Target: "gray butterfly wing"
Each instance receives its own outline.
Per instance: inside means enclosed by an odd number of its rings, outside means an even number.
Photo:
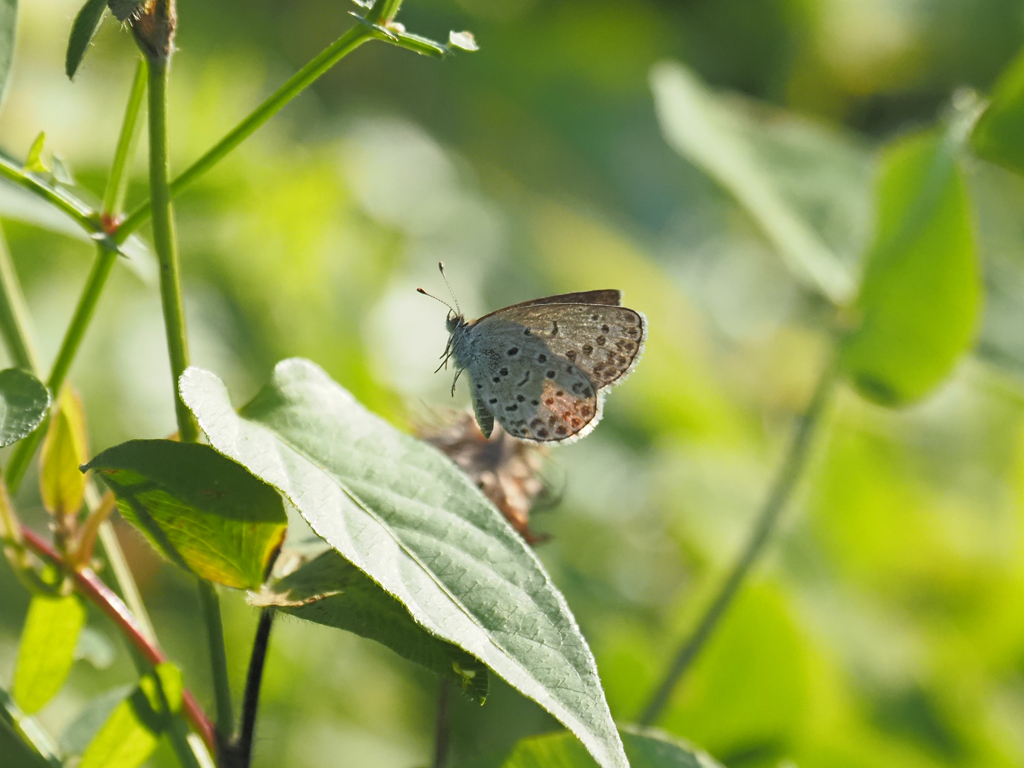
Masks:
[[[499,319],[493,319],[469,330],[472,354],[468,367],[478,419],[482,429],[488,419],[497,420],[508,433],[515,437],[543,442],[568,440],[588,434],[600,419],[602,397],[589,377],[570,361],[551,352],[543,338],[527,332],[524,326]]]
[[[495,336],[507,337],[506,355],[517,336],[540,342],[542,349],[530,350],[538,364],[544,364],[546,358],[556,357],[574,365],[599,389],[621,382],[633,371],[642,354],[647,334],[646,320],[642,314],[632,309],[609,305],[559,304],[527,304],[505,308],[474,323],[473,329],[488,338]]]

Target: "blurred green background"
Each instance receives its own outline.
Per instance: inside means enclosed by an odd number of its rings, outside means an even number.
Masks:
[[[740,545],[828,352],[830,319],[824,303],[796,281],[746,211],[665,142],[648,79],[652,65],[669,58],[684,63],[715,90],[735,93],[720,103],[760,121],[750,140],[834,248],[854,261],[869,236],[873,150],[887,140],[935,122],[966,87],[985,93],[1024,41],[1024,3],[1008,0],[407,0],[399,18],[412,31],[443,39],[449,29],[473,30],[482,50],[440,62],[375,43],[349,57],[177,201],[193,362],[217,372],[243,403],[284,356],[311,357],[373,410],[406,427],[433,410],[466,405],[465,386],[450,401],[450,374],[432,374],[446,339],[443,307],[414,293],[416,285],[445,296],[435,263],[443,258],[463,309],[471,316],[548,293],[615,286],[650,319],[650,344],[636,374],[610,397],[602,427],[581,443],[553,450],[545,472],[560,503],[535,517],[534,528],[554,535],[539,551],[593,646],[613,714],[624,723],[636,718],[677,645]],[[660,723],[733,767],[1024,766],[1024,227],[1024,180],[976,162],[969,180],[990,296],[979,348],[929,400],[901,412],[886,411],[842,388],[780,535]],[[256,745],[257,765],[410,767],[429,763],[437,683],[431,676],[367,640],[282,618],[273,637]],[[173,167],[181,170],[294,71],[352,24],[346,0],[179,0],[180,24],[171,98]],[[78,0],[39,0],[22,4],[15,76],[0,118],[0,148],[21,158],[40,129],[87,189],[101,193],[136,59],[131,37],[108,19],[74,84],[63,75],[64,47]],[[85,399],[94,452],[130,438],[167,436],[175,426],[157,289],[125,268],[116,270],[71,376]],[[3,221],[46,360],[54,354],[94,254],[89,244],[8,218]],[[193,582],[158,559],[133,530],[119,530],[163,642],[205,704],[212,704]],[[454,762],[502,755],[520,737],[556,727],[540,709],[496,681],[486,707],[459,701],[454,712]],[[58,734],[88,699],[134,672],[111,626],[93,615],[94,644],[115,648],[112,670],[84,662],[40,719]],[[9,683],[28,595],[0,568],[0,680]],[[224,595],[235,689],[240,691],[255,617],[240,593]],[[44,523],[32,481],[18,500],[30,521]],[[142,151],[130,200],[145,196]]]

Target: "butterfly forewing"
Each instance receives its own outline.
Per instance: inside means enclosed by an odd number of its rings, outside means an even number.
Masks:
[[[518,305],[495,313],[477,322],[488,338],[503,325],[516,325],[543,344],[551,353],[572,363],[592,381],[597,389],[616,383],[633,370],[641,355],[646,337],[646,325],[643,315],[631,309],[616,306],[573,304],[542,304],[538,305]]]

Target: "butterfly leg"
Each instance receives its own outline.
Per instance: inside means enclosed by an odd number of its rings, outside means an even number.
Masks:
[[[462,373],[466,369],[461,368],[457,370],[451,389],[451,394],[454,398],[457,382]]]

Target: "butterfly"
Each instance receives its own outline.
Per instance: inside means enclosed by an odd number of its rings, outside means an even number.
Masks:
[[[467,371],[472,382],[471,391],[476,418],[484,437],[490,437],[496,419],[511,437],[540,442],[568,442],[584,437],[596,427],[602,415],[603,400],[608,388],[623,381],[634,369],[642,353],[647,335],[647,323],[643,313],[620,306],[622,292],[612,289],[560,294],[516,304],[467,322],[455,299],[456,308],[450,307],[446,322],[449,338],[439,370],[452,358],[457,371],[451,393],[463,371]]]

